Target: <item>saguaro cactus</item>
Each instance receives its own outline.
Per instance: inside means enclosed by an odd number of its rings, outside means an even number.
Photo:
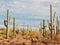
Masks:
[[[39,32],[42,33],[42,22],[40,22],[40,25]]]
[[[14,17],[13,19],[13,37],[17,36],[16,35],[15,32],[16,34],[16,22]]]
[[[56,31],[56,34],[59,29],[59,21],[57,16],[56,20],[57,19]]]
[[[6,38],[8,38],[8,35],[9,31],[8,33],[9,29],[9,10],[7,10],[7,27],[6,34]]]
[[[50,28],[51,34],[51,40],[52,38],[52,5],[50,3],[50,26],[51,30]]]
[[[55,32],[56,35],[56,12],[54,12],[53,24],[53,28]]]
[[[9,10],[7,8],[7,20],[4,20],[4,24],[6,28],[6,40],[8,38],[9,32],[9,28],[10,24],[9,26],[10,21]]]
[[[44,33],[45,25],[45,20],[43,20],[43,36],[45,36],[45,31]]]
[[[52,23],[52,5],[50,3],[50,23]]]
[[[6,34],[6,38],[8,38],[9,32],[10,24],[9,26],[10,21],[9,10],[7,8],[7,27]]]

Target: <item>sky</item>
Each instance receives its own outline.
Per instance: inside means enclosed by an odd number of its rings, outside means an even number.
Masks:
[[[60,9],[59,11],[60,7],[60,0],[0,0],[0,28],[5,27],[4,24],[4,20],[5,20],[7,15],[6,14],[7,9],[9,9],[9,14],[11,17],[11,19],[10,24],[12,28],[13,21],[13,17],[17,18],[16,19],[16,25],[17,23],[18,27],[22,27],[23,24],[28,25],[32,26],[30,27],[35,27],[36,28],[40,26],[40,23],[43,19],[48,20],[49,19],[49,15],[50,15],[49,11],[50,7],[49,9],[51,3],[53,7],[53,12],[56,11],[58,17],[60,17]]]

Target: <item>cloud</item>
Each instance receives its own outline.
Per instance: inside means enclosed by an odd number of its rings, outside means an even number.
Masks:
[[[23,20],[25,20],[26,23],[29,23],[31,21],[31,25],[35,25],[32,23],[37,22],[35,24],[37,24],[39,26],[39,21],[43,19],[49,19],[49,7],[50,7],[50,3],[52,3],[53,4],[53,11],[56,10],[57,14],[58,17],[60,14],[59,12],[60,12],[59,8],[60,9],[60,0],[57,0],[57,2],[54,7],[54,0],[0,0],[0,16],[2,16],[2,18],[0,20],[2,19],[3,20],[6,19],[6,16],[5,15],[6,15],[6,10],[9,9],[10,12],[9,14],[11,17],[15,17],[16,18],[16,20],[19,20],[19,23],[18,24],[21,22],[21,25],[24,21]],[[32,20],[32,21],[31,20]],[[3,22],[3,21],[2,22]]]

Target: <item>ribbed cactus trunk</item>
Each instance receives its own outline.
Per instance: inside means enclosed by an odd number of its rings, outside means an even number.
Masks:
[[[45,20],[43,20],[43,36],[45,36],[45,30],[44,32],[45,26]]]
[[[53,28],[55,32],[56,35],[56,12],[54,12],[53,24],[54,24],[53,27]]]
[[[52,5],[50,3],[50,21],[51,33],[51,40],[52,38]]]
[[[9,10],[7,10],[7,22],[6,33],[6,40],[8,38],[9,32]]]
[[[15,39],[16,35],[16,21],[14,17],[13,19],[13,36]]]
[[[39,31],[40,33],[44,33],[42,31],[42,22],[40,22],[40,26]]]
[[[57,33],[57,32],[59,29],[59,21],[57,16],[56,20],[57,19],[56,31],[56,35]]]

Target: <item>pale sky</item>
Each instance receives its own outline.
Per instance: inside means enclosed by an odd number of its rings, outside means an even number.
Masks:
[[[27,26],[27,24],[32,26],[33,27],[39,27],[40,23],[42,20],[43,19],[48,20],[49,18],[49,11],[50,7],[49,9],[50,5],[50,2],[53,6],[53,13],[55,9],[56,12],[58,17],[60,18],[60,0],[0,0],[0,27],[3,27],[4,27],[4,19],[6,19],[6,10],[9,9],[10,13],[9,14],[11,17],[11,26],[12,24],[12,20],[14,16],[16,18],[16,22],[18,26],[21,26],[24,22]],[[2,26],[2,25],[3,25],[3,26]]]

